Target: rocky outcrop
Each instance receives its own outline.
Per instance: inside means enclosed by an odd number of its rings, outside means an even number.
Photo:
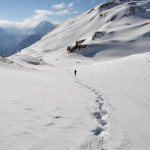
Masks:
[[[67,47],[67,51],[70,53],[72,53],[77,50],[80,50],[82,48],[86,48],[86,45],[84,44],[82,44],[85,40],[86,39],[82,39],[84,40],[76,41],[75,45],[69,46]]]
[[[96,38],[100,38],[104,36],[105,32],[103,30],[102,32],[98,31],[97,33],[96,31],[92,37],[92,41],[93,40]]]

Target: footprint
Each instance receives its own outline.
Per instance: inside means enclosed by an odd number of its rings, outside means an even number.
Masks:
[[[57,119],[61,118],[61,116],[54,116],[53,118]]]
[[[108,114],[106,110],[105,109],[101,109],[100,112],[100,114],[104,116],[104,115]]]
[[[94,134],[94,135],[98,136],[99,135],[104,131],[106,131],[101,127],[97,127],[97,128],[92,130],[92,131]]]
[[[98,122],[103,126],[104,126],[108,125],[107,121],[102,119],[101,118]]]
[[[100,112],[94,112],[93,115],[96,119],[101,119],[102,116],[101,116]]]
[[[93,132],[95,136],[99,136],[94,138],[96,138],[97,138],[97,141],[94,139],[94,144],[93,141],[90,141],[88,145],[88,148],[91,150],[98,149],[96,150],[101,149],[102,150],[106,149],[106,146],[105,147],[104,149],[104,143],[103,142],[107,143],[104,139],[107,134],[105,133],[107,133],[108,125],[107,118],[108,120],[108,112],[106,111],[105,104],[104,99],[105,101],[105,97],[103,97],[101,93],[96,89],[90,86],[83,84],[81,81],[77,80],[75,82],[84,87],[90,90],[92,90],[90,91],[96,95],[96,97],[95,101],[97,105],[96,109],[94,106],[93,109],[94,107],[94,112],[92,114],[94,118],[91,119],[94,119],[95,118],[97,122],[98,126],[98,128],[97,126],[95,130],[94,128],[91,132]],[[95,144],[96,141],[97,144]],[[101,136],[101,139],[98,138],[100,138]],[[108,144],[105,144],[105,146],[106,145]]]

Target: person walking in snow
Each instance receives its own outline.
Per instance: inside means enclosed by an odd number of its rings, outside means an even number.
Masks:
[[[74,73],[76,77],[77,71],[78,70],[74,70]]]

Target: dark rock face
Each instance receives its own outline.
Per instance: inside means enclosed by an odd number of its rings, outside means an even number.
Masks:
[[[80,50],[82,48],[86,48],[86,45],[76,45],[74,46],[69,46],[67,47],[67,51],[70,53],[72,53],[77,50]]]
[[[67,47],[67,51],[70,53],[72,53],[77,50],[80,50],[82,48],[86,48],[86,45],[85,44],[81,44],[86,40],[84,38],[83,40],[77,41],[76,41],[75,45],[71,46],[69,46]]]
[[[98,31],[97,33],[96,31],[92,37],[92,41],[93,40],[96,38],[100,38],[104,36],[105,32],[104,31],[102,32]]]
[[[104,4],[100,5],[99,10],[100,12],[107,9],[107,10],[112,8],[118,5],[119,5],[121,4],[115,1],[110,1],[112,2],[102,3]]]

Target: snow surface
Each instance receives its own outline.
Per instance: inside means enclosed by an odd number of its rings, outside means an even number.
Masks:
[[[94,59],[88,60],[81,59],[77,57],[56,60],[52,60],[50,64],[42,64],[36,65],[25,62],[18,61],[18,64],[10,62],[10,63],[1,62],[0,73],[1,92],[0,99],[0,143],[1,149],[30,150],[47,150],[51,149],[55,150],[62,149],[62,150],[99,149],[103,148],[109,150],[123,149],[134,150],[149,150],[150,128],[150,97],[149,93],[150,85],[150,53],[145,53],[143,54],[133,55],[129,57],[108,61],[95,61]],[[75,78],[73,73],[74,69],[77,69],[77,75]]]
[[[96,98],[101,101],[101,96],[97,90],[93,89],[87,89],[91,87],[84,87],[78,79],[74,78],[74,76],[68,73],[66,69],[48,66],[46,70],[36,69],[10,64],[8,65],[2,62],[0,69],[1,73],[0,80],[1,85],[0,106],[0,149],[12,149],[19,150],[36,149],[36,150],[40,149],[44,150],[49,149],[68,149],[72,147],[75,149],[81,149],[88,146],[89,139],[97,137],[95,134],[99,134],[100,130],[105,131],[107,127],[107,123],[104,123],[102,127],[97,128],[97,122],[93,114],[94,113],[98,115],[99,108],[95,102]],[[103,117],[105,114],[105,108],[103,108]],[[105,118],[100,120],[105,122]]]

